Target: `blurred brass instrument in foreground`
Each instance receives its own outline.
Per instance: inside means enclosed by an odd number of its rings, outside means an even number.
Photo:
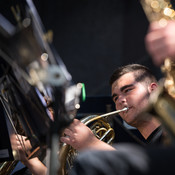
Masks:
[[[0,167],[0,175],[10,175],[10,174],[13,170],[17,164],[19,162],[16,160],[12,161],[7,161],[2,163]]]
[[[112,144],[112,142],[115,136],[114,130],[111,127],[108,121],[107,122],[108,117],[113,116],[111,115],[117,114],[123,111],[125,111],[129,108],[123,108],[123,109],[111,112],[101,115],[91,115],[84,118],[80,121],[83,123],[91,129],[94,134],[98,139],[103,141],[109,144]],[[70,146],[66,144],[63,144],[60,148],[59,156],[60,160],[60,164],[59,175],[67,175],[69,170],[72,168],[74,159],[76,157],[77,153],[77,151]]]
[[[171,0],[140,0],[141,4],[149,22],[158,21],[161,26],[165,26],[167,24],[167,20],[174,20],[175,18],[175,12],[170,1]]]
[[[174,120],[175,114],[175,62],[171,60],[171,59],[167,57],[164,62],[164,64],[161,68],[161,71],[164,73],[165,77],[161,80],[160,81],[160,86],[158,90],[155,94],[153,94],[150,100],[150,106],[148,107],[148,111],[150,111],[154,114],[161,120],[163,125],[166,127],[167,131],[169,131],[170,135],[175,139],[175,118]],[[159,25],[163,27],[167,25],[167,21],[170,20],[174,20],[175,18],[175,12],[170,1],[171,0],[141,0],[141,4],[145,13],[147,17],[150,22],[157,21],[159,22]]]

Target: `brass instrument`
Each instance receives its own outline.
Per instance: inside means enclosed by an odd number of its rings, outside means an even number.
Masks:
[[[151,96],[150,100],[150,104],[146,110],[152,113],[158,117],[158,118],[166,128],[169,133],[172,137],[173,138],[175,138],[175,118],[174,120],[175,112],[175,62],[171,61],[171,59],[167,57],[164,62],[164,64],[161,68],[161,71],[165,74],[165,78],[160,80],[159,83],[160,85],[157,91]],[[171,0],[141,0],[141,4],[145,13],[147,17],[150,22],[157,21],[159,22],[159,25],[163,27],[167,25],[167,21],[170,20],[174,20],[175,18],[175,12],[170,1]]]
[[[161,26],[165,26],[167,24],[167,20],[174,20],[175,18],[175,12],[170,1],[171,0],[140,0],[141,4],[146,15],[148,20],[151,22],[156,21],[158,21]]]
[[[0,167],[0,175],[10,175],[10,174],[13,170],[18,162],[19,161],[15,160],[13,161],[9,161],[3,162],[1,166]]]
[[[107,121],[107,118],[112,115],[120,113],[120,112],[128,110],[128,108],[127,107],[123,108],[123,109],[111,112],[101,115],[91,115],[84,118],[80,121],[83,123],[91,129],[94,134],[98,139],[103,141],[109,144],[112,144],[113,138],[114,140],[115,134],[113,128],[112,129],[110,125]],[[59,156],[60,162],[59,175],[67,175],[69,170],[72,168],[74,159],[77,154],[77,151],[69,145],[68,145],[64,143],[60,148]]]

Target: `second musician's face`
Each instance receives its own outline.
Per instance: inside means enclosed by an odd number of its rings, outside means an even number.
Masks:
[[[132,126],[137,126],[140,120],[138,116],[139,113],[148,105],[148,101],[149,97],[151,91],[149,86],[142,82],[136,82],[135,79],[134,74],[132,71],[131,73],[127,73],[122,76],[112,84],[112,95],[114,103],[115,103],[116,109],[117,110],[121,109],[125,107],[128,107],[128,110],[120,113],[120,115],[125,122]]]

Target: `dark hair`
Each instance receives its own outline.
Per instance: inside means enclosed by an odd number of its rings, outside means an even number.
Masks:
[[[113,73],[110,78],[110,81],[109,82],[112,87],[112,85],[113,83],[122,76],[127,73],[132,72],[136,72],[134,73],[135,79],[138,82],[146,81],[148,83],[153,82],[157,82],[156,78],[155,77],[152,73],[148,67],[138,64],[129,64],[124,66],[123,66],[116,69]]]

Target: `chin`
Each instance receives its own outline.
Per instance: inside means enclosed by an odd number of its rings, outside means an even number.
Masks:
[[[135,117],[131,117],[131,115],[128,119],[126,116],[124,120],[124,118],[122,119],[129,125],[133,126],[135,122]]]

